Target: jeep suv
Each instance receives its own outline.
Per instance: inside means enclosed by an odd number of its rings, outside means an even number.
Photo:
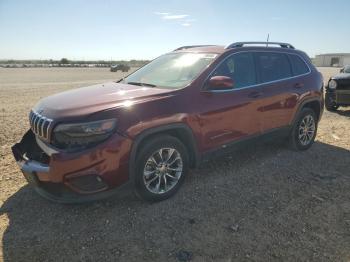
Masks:
[[[110,195],[123,186],[131,185],[142,198],[151,201],[163,200],[173,195],[181,186],[189,169],[198,166],[201,161],[220,151],[235,147],[242,142],[267,136],[284,136],[295,150],[307,150],[314,141],[324,105],[322,76],[314,67],[305,53],[294,49],[292,45],[284,43],[240,42],[226,46],[185,46],[163,55],[121,80],[63,92],[43,99],[30,111],[29,118],[31,128],[24,136],[21,142],[13,146],[13,153],[25,177],[38,193],[49,199],[61,202],[83,202],[102,198]]]
[[[131,68],[127,65],[121,64],[115,64],[117,65],[112,65],[110,69],[111,72],[118,72],[119,70],[123,72],[128,72],[130,69]]]
[[[350,64],[341,69],[339,74],[331,77],[328,82],[325,89],[326,90],[325,95],[325,108],[330,111],[335,111],[341,106],[350,106]]]

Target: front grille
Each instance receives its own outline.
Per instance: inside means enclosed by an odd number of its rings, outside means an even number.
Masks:
[[[34,133],[45,140],[49,141],[50,137],[50,128],[53,121],[54,120],[45,117],[34,111],[31,111],[29,117],[29,118],[31,129]]]
[[[338,104],[343,105],[341,104],[348,105],[350,104],[350,89],[349,91],[345,90],[337,90],[336,95],[336,100]]]
[[[337,89],[342,90],[350,90],[350,79],[340,79],[336,80],[338,85],[337,84]]]

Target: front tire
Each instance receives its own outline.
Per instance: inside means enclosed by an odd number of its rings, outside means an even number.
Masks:
[[[300,113],[296,121],[293,126],[292,130],[290,134],[289,141],[291,148],[297,151],[301,151],[306,150],[310,148],[314,142],[317,132],[317,117],[315,113],[312,109],[308,108],[303,108]]]
[[[189,157],[185,146],[175,137],[164,135],[165,136],[156,137],[146,142],[139,152],[136,159],[135,187],[137,195],[146,200],[154,202],[164,200],[172,196],[178,191],[182,184],[188,171],[189,165]]]

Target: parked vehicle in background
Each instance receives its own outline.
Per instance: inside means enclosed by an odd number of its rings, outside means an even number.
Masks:
[[[24,136],[21,142],[13,146],[13,154],[28,182],[33,185],[37,192],[50,199],[61,202],[85,202],[106,197],[122,186],[130,184],[142,198],[151,201],[164,200],[176,193],[183,183],[189,169],[197,167],[203,160],[257,138],[279,136],[286,139],[294,150],[306,150],[313,144],[317,131],[317,127],[323,111],[323,79],[306,54],[287,43],[239,42],[226,46],[184,46],[159,57],[122,80],[68,91],[42,99],[30,112],[29,117],[31,128]]]
[[[340,73],[330,78],[326,87],[325,101],[325,105],[326,109],[330,111],[334,111],[338,109],[340,105],[341,106],[350,106],[350,65],[346,66],[340,70]]]
[[[350,73],[350,65],[346,65],[346,66],[340,69],[340,73]]]
[[[116,72],[118,71],[127,72],[131,69],[130,68],[128,65],[122,64],[115,64],[117,65],[112,65],[110,69],[111,72]]]

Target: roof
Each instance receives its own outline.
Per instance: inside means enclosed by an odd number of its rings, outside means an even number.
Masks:
[[[294,47],[288,43],[270,42],[236,42],[228,46],[214,45],[202,45],[184,46],[177,48],[172,52],[198,52],[213,53],[220,54],[234,50],[259,50],[280,51],[286,51],[286,50],[294,52],[298,52],[299,50],[294,49]],[[281,47],[276,47],[276,45],[279,46]],[[269,44],[269,46],[266,45]]]
[[[299,53],[299,55],[301,51],[296,49],[287,48],[273,47],[251,46],[241,47],[225,48],[225,46],[216,46],[212,45],[214,46],[207,46],[189,47],[181,49],[175,50],[172,52],[178,52],[199,53],[208,53],[221,54],[235,50],[236,51],[260,51],[258,50],[265,51],[280,52]]]

